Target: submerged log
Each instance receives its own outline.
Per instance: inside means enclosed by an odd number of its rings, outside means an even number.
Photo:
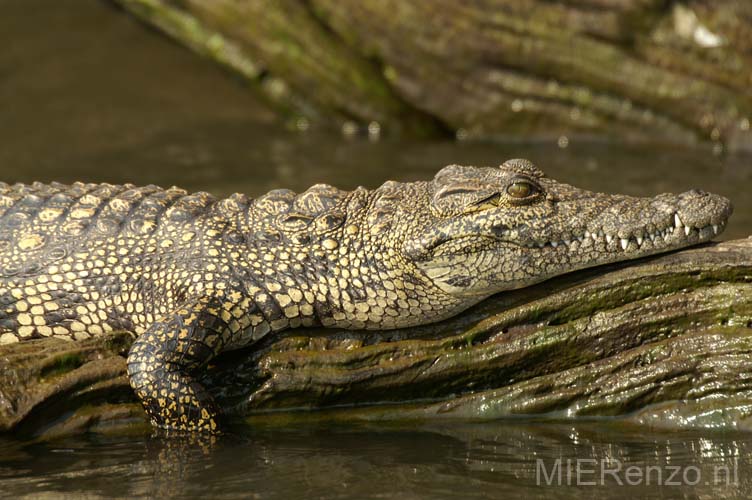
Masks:
[[[304,127],[311,123],[376,122],[388,130],[400,129],[424,135],[448,130],[463,136],[514,136],[592,134],[690,142],[713,141],[719,149],[752,149],[752,93],[752,3],[736,0],[689,0],[681,3],[658,0],[593,0],[582,2],[539,0],[499,0],[408,2],[397,0],[212,0],[116,0],[119,4],[192,49],[239,73],[282,111]]]
[[[615,416],[654,426],[723,426],[749,429],[752,423],[752,242],[752,238],[705,245],[662,256],[580,271],[528,288],[497,295],[451,320],[421,327],[381,332],[297,328],[266,339],[253,348],[222,355],[200,377],[230,415],[247,418],[421,419],[434,418],[488,419],[516,415],[542,415],[559,418]],[[131,340],[127,333],[73,343],[52,339],[0,346],[0,431],[50,436],[90,429],[147,430],[144,414],[134,399],[125,376],[125,356]]]

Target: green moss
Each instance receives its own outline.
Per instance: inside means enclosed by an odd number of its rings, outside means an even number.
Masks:
[[[444,132],[438,121],[414,108],[399,97],[385,79],[378,65],[349,46],[330,29],[319,16],[319,12],[305,2],[248,2],[240,5],[230,2],[172,4],[162,0],[118,0],[124,7],[198,53],[239,74],[288,121],[302,116],[314,123],[339,126],[346,121],[365,123],[376,121],[386,130],[408,130],[413,135],[434,137]]]
[[[86,361],[85,357],[79,353],[66,353],[55,357],[48,363],[43,368],[40,374],[41,379],[51,378],[71,371],[83,365]]]
[[[579,318],[593,315],[600,311],[616,308],[624,304],[631,303],[657,296],[683,291],[702,289],[718,284],[739,282],[743,283],[748,282],[749,269],[726,269],[720,268],[709,272],[701,272],[693,273],[681,272],[666,274],[646,280],[638,277],[634,280],[621,283],[617,287],[595,290],[591,293],[587,293],[583,300],[576,301],[559,309],[547,320],[550,325],[564,324]]]

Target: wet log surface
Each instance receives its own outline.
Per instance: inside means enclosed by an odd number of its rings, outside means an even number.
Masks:
[[[212,0],[115,0],[123,7],[192,49],[239,74],[302,129],[315,122],[337,125],[378,123],[382,129],[424,135],[451,132],[462,136],[520,136],[599,135],[685,142],[713,142],[717,149],[752,150],[752,93],[752,3],[744,0],[593,0],[582,2],[539,0],[495,0],[411,2],[396,0]]]
[[[614,416],[652,426],[696,426],[749,428],[752,418],[752,238],[706,245],[658,257],[577,272],[525,289],[499,294],[456,318],[434,325],[383,332],[365,332],[319,329],[294,329],[264,340],[253,348],[222,355],[200,377],[230,415],[247,418],[364,419],[488,419],[508,416],[537,415],[559,418]],[[0,346],[0,432],[52,436],[88,430],[143,432],[148,429],[143,412],[134,399],[125,375],[125,356],[131,341],[129,334],[117,334],[74,343],[53,339]]]

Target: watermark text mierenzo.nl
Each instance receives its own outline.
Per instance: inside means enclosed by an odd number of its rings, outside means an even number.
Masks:
[[[675,486],[694,485],[735,486],[739,484],[737,457],[729,465],[718,465],[702,468],[691,465],[627,465],[617,459],[559,459],[551,461],[536,459],[536,484],[542,486],[602,486],[606,485],[629,486]]]

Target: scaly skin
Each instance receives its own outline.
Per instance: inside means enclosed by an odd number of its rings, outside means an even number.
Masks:
[[[698,191],[646,198],[590,193],[547,178],[526,160],[510,160],[499,168],[446,167],[430,182],[400,183],[390,181],[375,190],[342,191],[320,184],[301,194],[279,189],[252,201],[239,193],[221,201],[205,193],[187,194],[184,190],[98,184],[0,185],[0,344],[50,336],[76,340],[122,328],[138,335],[127,360],[131,383],[155,426],[186,431],[218,432],[219,412],[211,397],[191,376],[222,351],[244,347],[270,333],[305,324],[358,329],[388,329],[428,323],[450,317],[496,292],[527,286],[568,271],[662,252],[709,240],[723,228],[732,210],[727,199]]]

